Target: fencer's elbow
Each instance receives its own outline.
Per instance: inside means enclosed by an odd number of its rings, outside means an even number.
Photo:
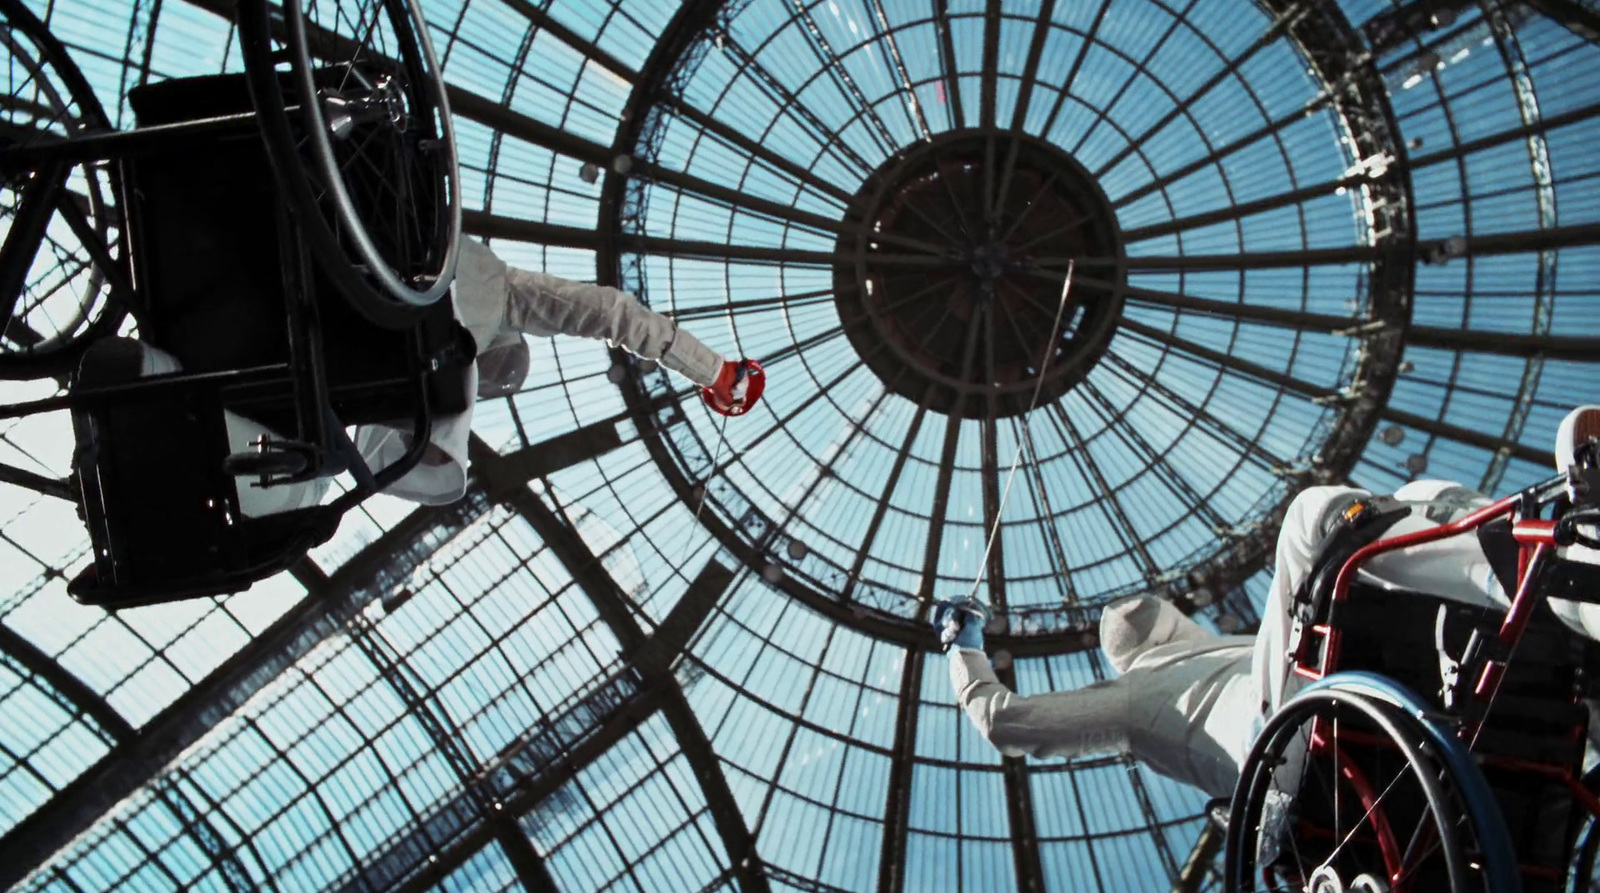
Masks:
[[[1026,727],[1028,712],[1025,699],[1003,690],[995,693],[971,699],[968,703],[966,712],[978,734],[991,745],[1009,755],[1016,755],[1015,751],[1020,737],[1019,731]]]

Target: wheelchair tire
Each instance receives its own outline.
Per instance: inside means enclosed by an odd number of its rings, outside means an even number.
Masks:
[[[1338,687],[1335,676],[1300,693],[1269,720],[1246,761],[1232,801],[1225,854],[1225,890],[1234,893],[1264,889],[1301,890],[1308,881],[1326,871],[1346,889],[1361,875],[1388,880],[1392,893],[1450,890],[1454,893],[1516,893],[1522,889],[1504,821],[1477,768],[1453,740],[1413,712],[1368,692]]]
[[[346,10],[352,0],[299,1],[283,3],[281,20],[270,14],[279,8],[263,0],[240,0],[238,22],[247,76],[270,159],[289,200],[298,229],[330,283],[372,323],[391,328],[408,327],[445,294],[454,278],[461,227],[460,184],[453,127],[444,81],[415,0],[376,0],[370,24],[363,11]],[[368,27],[360,45],[349,34],[357,20]],[[288,59],[289,71],[277,69],[281,59]]]
[[[0,221],[5,221],[6,235],[0,258],[14,258],[29,265],[17,286],[17,302],[0,330],[0,379],[17,380],[67,376],[75,369],[85,350],[101,337],[116,333],[127,315],[126,301],[114,297],[104,266],[118,264],[113,255],[119,247],[121,228],[108,198],[121,195],[117,166],[78,166],[65,169],[65,199],[58,199],[33,226],[16,226],[23,203],[23,188],[15,177],[0,177],[0,195],[11,195],[13,201],[0,200]],[[22,0],[0,0],[0,48],[12,56],[7,70],[24,83],[7,88],[20,101],[7,104],[4,121],[7,134],[31,131],[63,139],[80,132],[105,132],[113,129],[94,91],[65,48]],[[38,269],[36,259],[48,240],[66,255],[29,285]],[[14,136],[0,137],[0,148],[20,145]],[[78,237],[79,230],[94,232],[93,246]],[[51,112],[41,128],[39,110]],[[45,173],[35,172],[34,183]]]

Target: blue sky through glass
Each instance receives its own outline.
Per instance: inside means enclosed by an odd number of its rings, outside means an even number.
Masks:
[[[878,889],[897,772],[906,770],[904,889],[1011,890],[1016,884],[1006,782],[997,756],[954,710],[943,659],[829,619],[767,581],[677,497],[659,461],[698,481],[716,452],[723,466],[706,509],[788,579],[827,597],[910,617],[919,589],[941,596],[971,587],[984,553],[983,421],[928,412],[883,385],[840,330],[830,253],[852,196],[880,163],[927,137],[983,125],[984,111],[1075,156],[1097,179],[1127,240],[1129,300],[1105,358],[1056,404],[994,426],[1002,469],[1022,444],[1025,460],[1000,520],[1005,596],[1017,608],[1089,606],[1181,576],[1263,518],[1324,446],[1331,405],[1203,355],[1239,358],[1320,389],[1347,388],[1362,342],[1343,333],[1173,303],[1170,296],[1333,318],[1364,313],[1368,266],[1336,255],[1369,240],[1370,198],[1351,178],[1348,137],[1301,56],[1255,5],[1127,1],[1000,4],[991,103],[985,102],[985,3],[948,3],[948,47],[932,0],[749,0],[734,9],[680,81],[683,106],[661,106],[638,214],[621,233],[655,238],[623,283],[726,354],[773,358],[766,401],[726,427],[689,399],[663,429],[664,461],[631,418],[605,346],[568,340],[532,341],[533,369],[521,394],[477,407],[474,433],[503,455],[610,424],[622,445],[533,482],[529,496],[564,514],[645,636],[660,630],[711,560],[737,571],[671,669],[777,890],[796,877],[847,890]],[[458,891],[515,889],[514,845],[532,845],[558,890],[731,890],[735,867],[680,729],[629,673],[631,654],[566,564],[522,516],[490,507],[412,576],[413,597],[390,613],[375,603],[268,681],[32,878],[28,889],[209,889],[239,878],[293,890],[388,879]],[[1547,19],[1519,14],[1511,37],[1496,37],[1469,9],[1450,31],[1393,48],[1377,59],[1407,154],[1418,239],[1517,234],[1597,223],[1596,49]],[[423,6],[450,85],[578,140],[561,151],[479,121],[457,118],[465,203],[473,212],[583,231],[618,230],[574,150],[610,158],[631,96],[676,7],[646,0],[428,0]],[[0,623],[79,680],[133,731],[147,726],[306,599],[306,584],[284,575],[237,596],[111,614],[72,603],[62,577],[82,563],[87,542],[69,506],[0,484]],[[1472,430],[1543,452],[1559,416],[1592,385],[1596,364],[1408,345],[1388,407],[1450,428],[1383,420],[1349,477],[1379,491],[1425,473],[1503,492],[1544,472],[1524,454],[1502,458],[1451,433]],[[1029,764],[1026,776],[1046,890],[1162,888],[1195,841],[1202,797],[1117,757]],[[1586,239],[1415,264],[1413,325],[1514,334],[1593,334],[1600,255]],[[196,4],[70,0],[27,0],[64,40],[118,127],[135,124],[122,96],[141,80],[240,70],[229,22]],[[117,734],[19,660],[0,655],[0,834],[121,753]],[[477,813],[435,729],[446,728],[473,772],[533,764],[503,837],[450,817]],[[411,515],[411,505],[378,498],[351,515],[311,562],[334,576]],[[60,414],[0,424],[3,461],[64,476],[71,428]],[[492,246],[512,264],[578,279],[611,278],[593,248],[498,239]],[[1071,653],[1015,660],[1022,693],[1084,685],[1111,672],[1076,639]],[[602,725],[620,729],[603,752],[562,778],[529,754],[573,753]],[[1258,573],[1200,618],[1247,616],[1265,592]],[[1206,259],[1332,251],[1335,260],[1219,267]],[[49,383],[0,385],[11,401],[53,394]],[[683,381],[645,372],[648,394],[683,390]],[[1343,3],[1357,26],[1390,6]],[[1564,123],[1510,139],[1503,135],[1559,115]],[[941,472],[950,480],[942,518],[932,518]],[[427,852],[460,853],[429,875]],[[1522,96],[1506,71],[1525,68]]]

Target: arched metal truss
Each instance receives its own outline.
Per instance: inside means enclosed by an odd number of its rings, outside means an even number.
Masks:
[[[363,515],[294,570],[299,584],[166,620],[73,614],[53,588],[75,548],[29,537],[52,522],[47,503],[5,503],[0,552],[39,570],[0,592],[0,710],[28,702],[61,720],[0,727],[0,790],[31,790],[0,812],[0,886],[88,888],[126,884],[425,890],[471,882],[498,889],[915,889],[952,879],[964,889],[1145,889],[1175,880],[1206,823],[1199,799],[1119,757],[1040,765],[1002,759],[964,730],[919,617],[927,599],[976,574],[937,566],[953,532],[993,523],[1010,452],[1024,450],[999,549],[983,570],[1011,622],[990,643],[1013,659],[1001,677],[1023,693],[1086,684],[1106,675],[1092,638],[1100,604],[1121,593],[1155,591],[1211,623],[1249,624],[1262,594],[1262,569],[1285,499],[1304,483],[1351,480],[1381,489],[1428,470],[1494,487],[1544,465],[1543,432],[1600,360],[1600,340],[1572,316],[1598,299],[1583,253],[1600,241],[1600,215],[1582,197],[1600,135],[1584,18],[1557,1],[1458,8],[1444,25],[1398,3],[1352,26],[1336,3],[1260,3],[1232,46],[1197,27],[1197,6],[1127,0],[1030,4],[863,1],[852,32],[827,4],[762,0],[661,10],[604,2],[591,17],[548,2],[470,0],[429,10],[462,126],[467,171],[483,180],[467,225],[517,262],[631,286],[728,350],[749,343],[783,383],[757,415],[719,432],[669,379],[583,346],[546,348],[528,394],[479,407],[473,490],[457,507]],[[1118,222],[1130,251],[1122,277],[1085,262],[1081,281],[1117,291],[1128,310],[1095,373],[1034,415],[1055,445],[1023,439],[1000,411],[944,411],[884,388],[852,404],[841,369],[818,360],[830,344],[832,288],[795,271],[830,270],[862,230],[848,212],[860,180],[893,152],[955,130],[1032,132],[1077,115],[1110,140],[1088,166],[1101,179],[1148,163],[1149,177],[1117,186],[1110,200],[1155,211]],[[189,47],[227,44],[228,0],[132,4],[99,43],[91,0],[37,0],[106,69],[107,95],[149,78],[238,67],[225,50],[201,59]],[[1175,560],[1139,518],[1150,509],[1106,445],[1115,444],[1193,514],[1199,534]],[[1133,571],[1120,581],[1097,576],[1065,518],[1091,504],[1061,486],[1067,476],[1093,483],[1111,548]],[[787,454],[806,470],[775,494],[746,465],[830,405],[840,433]],[[828,547],[824,504],[849,486],[864,493],[856,549]],[[1217,59],[1191,81],[1160,81],[1160,48],[1187,42]],[[1186,462],[1187,437],[1265,499],[1240,501]],[[693,288],[695,264],[777,269],[776,291],[722,275],[721,290]],[[741,78],[792,121],[745,120],[718,85]],[[1321,165],[1250,178],[1261,145],[1313,155]],[[754,21],[789,24],[801,72],[779,69]],[[898,572],[875,552],[909,515],[926,517]],[[201,661],[193,644],[276,598],[281,603]],[[1203,121],[1197,149],[1157,159],[1160,134]],[[1090,157],[1098,139],[1046,127],[1063,150]],[[23,429],[0,437],[60,477]],[[1297,244],[1260,240],[1258,223],[1289,220]],[[535,616],[572,629],[570,641],[535,641]],[[877,478],[852,477],[853,456],[883,456]],[[1211,205],[1182,190],[1218,171]],[[883,265],[906,263],[916,246],[875,248]],[[1125,127],[1117,105],[1137,98],[1150,113]],[[1180,420],[1177,438],[1152,425],[1148,406]],[[1299,86],[1273,94],[1258,85],[1272,73]],[[1498,89],[1511,114],[1491,114],[1483,97]],[[1143,16],[1156,25],[1143,37],[1119,29]],[[593,191],[580,185],[584,163],[605,178]],[[889,86],[850,62],[866,54]],[[1349,227],[1330,237],[1318,214]]]
[[[1202,549],[1177,562],[1153,558],[1145,542],[1148,536],[1119,521],[1129,514],[1115,496],[1127,483],[1107,481],[1078,426],[1057,400],[1071,384],[1047,394],[1039,414],[1067,435],[1069,452],[1081,459],[1079,471],[1109,497],[1111,525],[1117,528],[1123,551],[1144,568],[1141,576],[1113,586],[1072,586],[1070,560],[1058,546],[1049,550],[1059,556],[1050,573],[1065,586],[1059,597],[1008,605],[1006,594],[1005,539],[1001,538],[983,570],[991,604],[1010,622],[1005,628],[1016,637],[1051,636],[1050,650],[1079,637],[1097,622],[1097,607],[1114,598],[1147,591],[1188,604],[1194,591],[1229,592],[1260,569],[1271,552],[1284,508],[1302,485],[1346,480],[1376,427],[1398,369],[1410,318],[1411,275],[1416,254],[1405,148],[1396,133],[1385,86],[1359,34],[1333,4],[1264,3],[1271,26],[1185,96],[1174,96],[1169,110],[1136,133],[1124,134],[1125,146],[1099,162],[1095,175],[1105,176],[1130,159],[1145,156],[1139,145],[1181,118],[1193,116],[1192,109],[1268,47],[1280,42],[1290,45],[1307,62],[1320,89],[1311,91],[1302,107],[1229,144],[1212,147],[1209,153],[1120,195],[1112,208],[1123,208],[1162,193],[1167,186],[1219,162],[1301,118],[1328,114],[1343,160],[1343,173],[1321,184],[1298,188],[1287,180],[1280,193],[1207,213],[1139,228],[1124,235],[1134,245],[1210,225],[1241,221],[1252,215],[1300,207],[1322,196],[1352,194],[1357,224],[1348,249],[1304,248],[1299,250],[1233,255],[1192,254],[1164,257],[1143,252],[1115,262],[1111,274],[1097,271],[1092,253],[1084,260],[1079,289],[1107,288],[1114,306],[1128,299],[1157,307],[1191,309],[1224,317],[1251,319],[1253,308],[1243,298],[1231,303],[1127,284],[1126,270],[1239,268],[1241,280],[1255,270],[1301,267],[1308,276],[1321,264],[1356,264],[1354,310],[1331,328],[1347,340],[1344,366],[1332,381],[1319,385],[1241,359],[1231,351],[1209,348],[1167,328],[1136,319],[1119,319],[1122,332],[1183,354],[1215,363],[1218,368],[1276,386],[1278,395],[1310,395],[1327,408],[1294,463],[1270,459],[1271,469],[1285,483],[1276,499],[1224,517],[1209,505],[1214,493],[1201,494],[1173,464],[1166,449],[1155,449],[1124,417],[1127,408],[1107,398],[1091,380],[1081,389],[1092,410],[1100,413],[1126,448],[1148,458],[1149,466],[1182,505],[1192,506],[1220,536],[1209,553]],[[996,521],[1007,462],[997,444],[1004,417],[1020,409],[996,400],[951,413],[942,408],[940,389],[913,383],[894,370],[901,361],[863,355],[860,361],[836,376],[812,384],[816,392],[754,435],[720,450],[716,444],[723,433],[684,420],[699,417],[679,402],[660,404],[644,421],[660,434],[668,452],[659,455],[665,476],[686,500],[697,500],[704,491],[717,517],[706,522],[728,549],[744,556],[757,568],[783,567],[783,586],[806,602],[848,622],[863,623],[880,630],[885,626],[916,628],[940,576],[938,561],[947,560],[944,519],[950,510],[950,483],[958,460],[958,446],[963,436],[981,440],[980,477],[983,509],[981,531],[988,531]],[[756,58],[763,49],[744,47],[731,30],[740,8],[726,8],[690,42],[665,78],[678,86],[659,99],[640,83],[630,101],[629,122],[640,122],[634,143],[624,142],[631,127],[622,128],[612,156],[630,158],[629,174],[609,174],[602,212],[615,208],[618,236],[602,235],[601,276],[608,275],[607,257],[618,250],[620,284],[648,298],[650,291],[646,260],[682,258],[747,259],[779,266],[825,263],[855,264],[848,251],[864,250],[870,234],[885,241],[867,258],[927,268],[911,307],[939,309],[946,297],[935,289],[942,269],[958,295],[968,259],[925,244],[921,256],[884,233],[881,223],[869,230],[861,226],[859,199],[844,192],[844,219],[836,220],[689,175],[660,176],[683,162],[661,163],[660,147],[686,104],[676,98],[689,87],[702,57],[711,52],[722,54],[773,94],[772,99],[809,127],[826,148],[870,171],[871,165],[818,118]],[[818,465],[796,501],[784,504],[791,520],[822,483],[836,478],[835,464],[849,452],[890,448],[895,459],[882,492],[864,495],[873,515],[859,549],[845,545],[828,553],[808,546],[805,563],[785,558],[779,549],[794,538],[788,521],[769,512],[775,494],[751,492],[750,485],[761,487],[759,472],[735,484],[727,472],[740,464],[740,451],[751,451],[769,436],[793,438],[783,427],[805,424],[810,403],[828,399],[827,392],[863,364],[876,367],[886,362],[890,365],[876,370],[899,401],[928,389],[897,446],[882,442],[880,432],[868,433],[868,419],[881,410],[884,400],[878,397],[860,417],[852,417],[827,447],[831,458],[808,457]],[[972,140],[989,141],[989,158],[995,167],[984,183],[1010,183],[1019,149],[1049,129],[1068,92],[1062,91],[1043,125],[1028,122],[1029,99],[1038,79],[1043,51],[1050,33],[1055,4],[1046,2],[1032,19],[1028,56],[1007,127],[994,118],[998,77],[994,56],[1004,16],[1000,5],[991,3],[982,16],[985,37],[980,99],[981,112]],[[938,479],[926,491],[932,503],[922,514],[930,519],[922,563],[907,570],[920,586],[896,586],[872,574],[867,562],[884,563],[872,550],[916,440],[932,422],[929,412],[946,416],[944,447],[934,464]],[[940,143],[949,144],[952,134],[934,138],[901,62],[895,69],[904,83],[904,102],[918,123],[898,141],[852,81],[842,55],[867,52],[875,43],[886,47],[887,58],[898,58],[895,35],[918,24],[914,17],[841,52],[827,43],[811,11],[796,6],[793,20],[818,55],[817,79],[833,78],[841,93],[850,96],[875,144],[895,160],[907,153],[939,152]],[[833,257],[811,248],[749,248],[730,230],[727,245],[661,239],[657,234],[675,226],[672,219],[653,225],[648,206],[654,191],[675,216],[685,203],[704,202],[728,208],[736,221],[745,212],[775,223],[841,234]],[[859,325],[842,310],[842,322],[764,360],[774,366],[842,333],[847,334],[857,353],[863,353]],[[672,389],[665,379],[635,375],[634,406],[644,406]],[[1302,310],[1281,312],[1274,321],[1294,330],[1313,330],[1320,320]],[[1064,258],[1023,260],[1022,273],[1059,277]],[[1102,4],[1066,79],[1069,86],[1111,4]],[[1143,393],[1166,394],[1164,384],[1123,361],[1119,368],[1135,376]],[[1034,513],[1044,541],[1057,542],[1056,511],[1045,508]],[[948,11],[939,6],[932,17],[941,35],[941,62],[950,60]],[[1008,218],[999,207],[990,211],[1016,234],[1033,208],[1025,202]],[[838,179],[820,184],[814,175],[796,179],[835,199],[842,196]],[[1030,473],[1038,474],[1040,450],[1027,433]],[[951,115],[960,121],[959,90],[945,86],[942,95],[951,97]],[[1052,487],[1031,484],[1036,501],[1049,503]],[[960,79],[953,68],[943,68],[940,83],[951,86]],[[977,430],[962,431],[963,412],[976,415]],[[834,290],[870,288],[860,283],[834,281]],[[947,164],[983,167],[981,159],[955,159]],[[741,312],[734,301],[725,310],[736,324]],[[769,148],[753,156],[765,162],[775,157]],[[912,205],[906,213],[927,221],[927,215]],[[698,133],[707,117],[700,114],[691,122]],[[1024,328],[1049,325],[1034,319],[1023,319]],[[1239,448],[1240,460],[1254,454],[1254,446]],[[870,189],[876,175],[868,172],[862,176]],[[681,288],[667,272],[667,288]],[[1024,231],[1015,238],[1025,243],[1033,233]],[[1020,519],[1009,523],[1018,529],[1029,525]],[[975,335],[982,327],[975,323],[967,328]],[[1046,228],[1043,239],[1061,232]],[[697,144],[716,135],[693,137]]]

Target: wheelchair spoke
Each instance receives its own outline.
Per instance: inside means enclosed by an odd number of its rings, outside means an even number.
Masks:
[[[42,308],[45,303],[74,281],[79,275],[92,266],[91,262],[78,258],[73,252],[67,252],[65,258],[58,251],[56,265],[29,284],[25,292],[29,296],[38,295],[25,301],[15,316],[22,317]],[[59,281],[54,283],[48,290],[38,293],[40,287],[56,273],[61,273]],[[63,269],[63,261],[74,261],[73,269],[69,270]],[[48,240],[53,247],[57,247],[53,240]]]
[[[1367,809],[1360,820],[1341,838],[1335,848],[1319,867],[1331,865],[1362,825],[1367,823],[1374,813],[1382,804],[1402,778],[1406,777],[1410,768],[1409,764],[1403,764],[1395,776]]]
[[[1438,832],[1426,836],[1432,838],[1426,849],[1419,854],[1414,854],[1415,849],[1420,840],[1427,839],[1422,833],[1430,829],[1429,824],[1423,824],[1418,827],[1408,845],[1405,855],[1402,859],[1398,877],[1403,879],[1408,876],[1412,869],[1419,867],[1431,856],[1440,850],[1442,843],[1442,837]]]
[[[369,43],[383,13],[381,0],[373,10],[373,18],[370,25],[366,23],[365,2],[358,8],[360,21],[354,24],[354,32],[357,36],[355,54],[346,64],[345,72],[339,88],[342,93],[351,74],[363,51],[369,49]],[[342,14],[343,8],[342,3],[339,8]]]

